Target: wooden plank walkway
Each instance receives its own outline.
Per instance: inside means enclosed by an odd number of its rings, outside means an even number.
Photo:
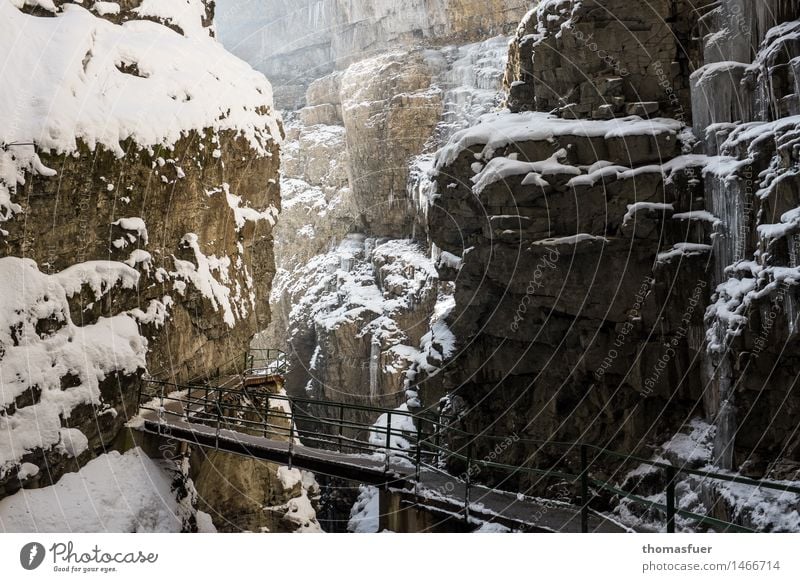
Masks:
[[[143,410],[137,429],[164,439],[172,439],[195,445],[259,459],[375,486],[388,488],[402,497],[405,504],[453,515],[465,516],[465,501],[466,485],[457,478],[426,468],[420,470],[420,483],[416,483],[416,468],[409,463],[393,463],[387,472],[384,454],[347,454],[308,447],[298,444],[242,433],[234,430],[187,422],[183,402],[179,400],[171,400],[165,403],[163,415],[151,410]],[[581,532],[580,508],[573,506],[492,489],[478,485],[471,485],[469,515],[476,523],[492,521],[518,531],[559,532]],[[600,514],[590,513],[589,531],[616,533],[630,531]]]
[[[532,497],[524,496],[479,485],[470,485],[470,516],[481,522],[495,522],[517,531],[540,532],[581,533],[581,517],[580,508],[566,503]],[[451,476],[428,470],[421,471],[420,487],[416,496],[405,496],[406,503],[410,505],[420,505],[464,515],[465,484]],[[631,530],[602,515],[590,511],[588,528],[588,532],[609,533],[624,533]]]

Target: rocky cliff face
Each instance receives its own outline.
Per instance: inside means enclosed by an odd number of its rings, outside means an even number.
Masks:
[[[477,126],[455,134],[436,159],[436,190],[427,216],[430,240],[462,261],[459,270],[440,270],[440,278],[454,280],[456,306],[447,321],[458,340],[457,355],[445,369],[452,405],[470,428],[544,439],[586,441],[619,450],[658,454],[690,466],[713,465],[761,477],[798,479],[799,449],[792,418],[799,403],[794,391],[797,281],[794,245],[797,200],[798,2],[723,2],[710,11],[682,2],[651,2],[652,14],[630,9],[630,2],[542,1],[523,20],[512,46],[506,80],[510,112],[484,117]],[[761,512],[751,490],[682,483],[685,504],[764,528],[791,529],[797,525]],[[512,462],[526,459],[533,451],[514,451]],[[641,473],[628,483],[644,485]]]
[[[244,353],[253,335],[269,323],[268,297],[274,272],[272,230],[280,206],[278,176],[281,124],[273,109],[271,87],[264,77],[225,51],[212,37],[213,2],[196,1],[168,6],[146,0],[95,4],[92,10],[67,2],[0,1],[1,52],[9,58],[0,92],[0,109],[6,122],[0,130],[0,237],[3,249],[0,312],[0,354],[3,394],[0,404],[0,497],[24,486],[46,486],[111,446],[122,425],[135,413],[138,388],[145,368],[154,378],[179,382],[207,374]]]
[[[523,19],[511,46],[506,80],[509,108],[513,111],[527,110],[550,111],[557,110],[563,118],[606,119],[623,115],[656,116],[660,114],[672,117],[689,115],[689,76],[697,65],[701,53],[699,40],[707,31],[703,16],[711,7],[689,0],[661,0],[649,3],[646,10],[637,10],[629,0],[591,0],[580,2],[566,0],[559,2],[541,2]]]
[[[266,74],[276,86],[276,98],[280,108],[297,109],[305,104],[305,93],[310,83],[367,57],[388,53],[398,47],[422,44],[440,46],[450,43],[464,44],[509,32],[525,13],[529,3],[524,0],[380,0],[259,0],[242,6],[225,0],[218,2],[218,20],[221,40],[235,53]]]
[[[441,396],[469,430],[537,439],[581,441],[687,464],[737,470],[752,476],[797,480],[800,450],[792,419],[798,405],[794,392],[796,332],[797,228],[798,4],[792,0],[698,2],[679,0],[650,2],[646,11],[626,0],[545,0],[535,3],[410,2],[406,3],[313,2],[253,8],[270,21],[238,50],[280,79],[283,105],[297,111],[289,116],[283,224],[276,228],[279,270],[272,300],[278,315],[261,340],[268,346],[282,345],[293,355],[288,391],[333,399],[415,407],[435,405]],[[758,510],[761,501],[796,516],[796,502],[751,496],[752,491],[685,481],[680,484],[683,507],[768,529],[797,529],[800,524]],[[503,461],[574,464],[576,458],[517,446],[506,451]],[[641,470],[611,475],[645,495],[664,475]],[[634,506],[622,506],[619,514],[641,526],[654,517]],[[512,23],[517,31],[508,48],[503,37],[467,45]],[[228,14],[221,34],[243,37],[242,19]],[[551,483],[529,482],[519,488],[555,494]],[[280,34],[266,34],[280,21]],[[497,98],[502,76],[506,93]]]
[[[360,403],[421,406],[416,386],[423,379],[435,376],[442,359],[452,350],[452,337],[442,320],[451,303],[451,284],[440,284],[434,266],[439,254],[432,255],[424,236],[424,199],[433,152],[449,135],[499,104],[508,37],[455,46],[440,46],[447,41],[476,39],[495,30],[513,30],[523,11],[520,4],[506,3],[501,7],[454,3],[425,5],[431,26],[422,37],[404,33],[421,15],[409,10],[404,16],[399,5],[353,4],[337,18],[347,17],[348,24],[330,33],[338,36],[332,47],[353,43],[348,59],[332,62],[335,72],[309,82],[303,108],[287,115],[287,138],[283,152],[283,212],[275,233],[278,272],[272,298],[275,319],[258,341],[265,347],[283,347],[293,363],[287,381],[288,392]],[[372,41],[348,36],[354,28],[369,29]],[[447,26],[435,24],[439,10],[447,11]],[[437,380],[431,378],[430,395],[440,388]],[[220,20],[221,35],[225,39],[227,22]],[[272,12],[271,19],[280,20],[284,12]],[[486,20],[486,27],[472,27],[478,20]],[[274,58],[284,63],[293,57]]]

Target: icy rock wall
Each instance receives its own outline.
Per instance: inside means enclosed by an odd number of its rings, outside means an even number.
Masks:
[[[445,137],[497,105],[508,39],[501,37],[468,46],[464,43],[512,31],[528,6],[526,1],[414,1],[404,2],[249,2],[235,7],[219,2],[217,28],[226,45],[262,70],[275,82],[278,103],[298,112],[287,115],[287,138],[283,153],[284,212],[275,233],[278,274],[272,299],[275,321],[257,340],[259,345],[285,348],[294,362],[286,386],[291,393],[308,391],[330,398],[344,397],[393,405],[418,398],[417,392],[405,390],[420,374],[427,377],[448,350],[448,333],[439,320],[449,304],[449,286],[441,292],[435,277],[411,295],[414,299],[401,309],[374,266],[378,249],[395,245],[409,249],[392,259],[398,266],[413,258],[398,274],[414,279],[422,257],[429,256],[424,271],[430,274],[437,255],[425,247],[425,235],[416,188],[408,188],[410,173],[424,191],[431,181],[427,174],[432,153]],[[299,305],[320,293],[319,282],[325,280],[330,296],[323,313],[362,304],[348,292],[347,282],[356,270],[365,285],[384,297],[352,322],[328,329]],[[339,255],[349,247],[348,234],[358,234],[366,243],[354,258],[343,260]],[[381,315],[386,325],[371,325],[376,313]]]
[[[303,382],[307,394],[328,400],[394,406],[406,401],[406,391],[417,367],[428,365],[428,352],[437,351],[425,340],[438,298],[438,283],[433,266],[421,247],[412,241],[367,239],[362,235],[349,235],[334,251],[314,258],[303,267],[301,273],[282,290],[288,303],[292,305],[289,334],[297,367],[291,371],[289,382]]]
[[[500,104],[508,37],[498,37],[466,45],[395,52],[367,59],[310,84],[306,107],[287,117],[287,139],[283,148],[282,215],[275,232],[278,272],[272,297],[274,321],[258,340],[262,346],[283,346],[293,360],[287,387],[292,394],[307,391],[329,399],[397,405],[407,400],[415,404],[435,402],[443,395],[436,371],[452,349],[452,337],[441,319],[451,305],[452,284],[440,285],[433,268],[441,253],[426,246],[424,214],[428,209],[433,153],[449,136]],[[360,310],[365,298],[352,295],[362,285],[375,290],[370,310]],[[353,322],[336,321],[329,313],[352,309],[357,315]],[[423,286],[399,290],[397,282],[415,280],[422,274]],[[355,274],[360,286],[350,284]],[[407,297],[398,304],[397,295]]]
[[[511,110],[540,112],[495,115],[454,136],[437,157],[438,180],[426,196],[437,201],[427,220],[434,244],[462,262],[457,272],[440,264],[440,277],[456,279],[456,307],[448,321],[460,343],[459,357],[448,373],[447,385],[472,409],[476,431],[495,419],[498,432],[521,431],[539,438],[587,438],[634,450],[678,429],[685,419],[700,413],[717,427],[713,462],[763,473],[771,462],[790,463],[796,456],[796,436],[789,428],[790,413],[775,406],[780,399],[793,409],[791,371],[769,370],[777,360],[796,370],[790,353],[753,358],[765,340],[783,346],[795,338],[793,248],[797,184],[796,131],[797,2],[725,3],[704,8],[686,3],[656,3],[648,15],[624,2],[540,2],[526,16],[511,47],[506,80]],[[659,116],[673,118],[675,125],[653,132]],[[625,129],[630,114],[652,121]],[[742,62],[720,61],[720,52],[741,55]],[[730,354],[731,338],[742,345]]]
[[[699,175],[697,158],[681,155],[680,123],[670,120],[573,121],[538,112],[492,114],[473,127],[455,134],[437,157],[436,202],[428,212],[428,230],[434,243],[454,259],[440,264],[439,275],[456,283],[455,308],[447,321],[459,342],[455,359],[446,368],[445,384],[465,405],[467,426],[477,431],[489,424],[497,434],[520,434],[534,439],[589,440],[619,449],[634,450],[646,442],[647,433],[667,434],[693,407],[702,392],[698,376],[680,372],[695,368],[702,345],[702,309],[692,305],[707,302],[708,287],[703,280],[704,264],[710,251],[710,230],[695,220],[672,219],[695,209],[693,202],[702,192],[689,176]],[[664,347],[674,340],[682,346],[669,357],[665,371],[659,365]],[[678,293],[675,281],[687,282]]]
[[[278,104],[281,108],[296,109],[305,105],[305,90],[312,81],[363,59],[399,48],[422,44],[435,46],[451,43],[460,44],[511,32],[530,4],[525,0],[369,0],[253,0],[244,3],[233,0],[217,1],[217,20],[220,37],[234,52],[265,73],[276,84]]]
[[[796,74],[800,60],[800,26],[797,2],[773,1],[750,3],[726,1],[708,17],[714,32],[705,38],[706,64],[692,76],[696,134],[708,154],[717,156],[706,178],[706,198],[712,212],[721,219],[720,232],[714,246],[714,283],[717,289],[707,315],[710,366],[708,373],[717,428],[714,452],[716,462],[727,469],[745,467],[757,473],[769,469],[777,476],[785,475],[798,456],[798,441],[791,419],[798,406],[790,378],[799,363],[792,356],[797,340],[796,216],[798,204],[798,105],[800,98]]]
[[[0,110],[6,122],[0,128],[0,235],[3,259],[0,365],[4,389],[0,409],[3,438],[0,468],[0,497],[34,479],[26,464],[40,468],[34,487],[50,485],[66,471],[78,469],[99,451],[112,446],[121,427],[134,412],[141,373],[180,382],[205,374],[235,358],[237,362],[255,332],[270,321],[266,301],[274,272],[271,231],[280,205],[278,178],[280,123],[273,110],[271,86],[263,76],[224,50],[212,36],[210,3],[120,2],[112,12],[68,2],[43,3],[3,0],[0,4],[0,49],[8,58],[0,91]],[[11,296],[24,303],[16,307],[5,300]]]
[[[513,111],[532,110],[555,112],[562,116],[574,118],[605,119],[624,114],[678,117],[690,118],[688,77],[701,49],[694,39],[703,31],[701,17],[709,3],[688,0],[659,0],[646,5],[628,0],[545,0],[535,4],[520,24],[511,47],[506,83],[509,92],[508,105]]]

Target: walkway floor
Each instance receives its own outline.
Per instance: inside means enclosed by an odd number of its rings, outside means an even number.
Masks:
[[[166,401],[161,415],[154,410],[141,410],[141,420],[135,428],[162,438],[172,439],[283,464],[376,486],[387,486],[405,498],[409,504],[425,507],[441,512],[464,516],[466,484],[456,478],[427,468],[420,471],[420,485],[415,490],[416,470],[411,463],[393,463],[388,473],[383,453],[346,454],[292,444],[284,440],[275,440],[227,429],[218,430],[212,426],[186,421],[184,402],[179,399]],[[574,506],[492,489],[473,484],[470,488],[470,517],[477,524],[488,521],[495,521],[515,530],[563,532],[581,532],[580,508]],[[589,519],[589,531],[612,533],[629,531],[613,521],[592,512]]]
[[[513,529],[521,529],[527,531],[544,531],[566,533],[581,533],[581,517],[580,508],[569,504],[539,498],[523,496],[478,485],[470,485],[470,515],[482,521],[496,521]],[[417,494],[420,499],[419,504],[435,503],[434,507],[443,509],[448,506],[463,514],[466,485],[453,477],[425,469],[421,474],[421,486]],[[589,518],[589,532],[608,533],[623,533],[629,530],[610,519],[591,511]]]

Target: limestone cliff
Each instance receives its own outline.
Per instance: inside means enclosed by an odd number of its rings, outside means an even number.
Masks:
[[[276,99],[281,108],[295,109],[305,105],[305,92],[311,82],[366,58],[390,52],[399,47],[420,45],[441,46],[448,44],[464,44],[510,32],[524,14],[529,4],[527,0],[263,0],[248,2],[243,6],[224,0],[218,3],[218,20],[221,40],[235,53],[266,74],[276,86]]]
[[[282,106],[291,109],[283,186],[288,196],[282,224],[276,228],[278,276],[271,302],[279,314],[259,341],[288,349],[292,361],[287,390],[323,398],[415,407],[436,406],[441,397],[466,428],[479,432],[563,441],[582,441],[695,466],[736,470],[752,476],[797,480],[800,449],[793,421],[799,403],[794,392],[796,327],[798,194],[798,3],[794,0],[695,2],[691,0],[658,0],[643,8],[628,0],[543,0],[539,2],[319,2],[253,4],[252,13],[226,14],[220,32],[235,49],[279,80]],[[684,506],[767,529],[798,529],[800,524],[759,513],[758,505],[785,506],[724,486],[699,485],[688,479],[680,482]],[[560,454],[517,446],[505,452],[503,462],[576,465],[577,451]],[[610,476],[646,494],[664,475],[626,468]],[[514,482],[520,489],[571,499],[558,482]],[[645,527],[653,517],[637,506],[616,506],[622,517]],[[517,30],[511,42],[488,35]],[[243,24],[255,13],[262,17],[254,26]]]
[[[746,2],[727,0],[713,7],[686,2],[655,2],[642,12],[624,1],[547,1],[539,2],[523,21],[512,44],[506,78],[510,112],[484,117],[477,126],[456,134],[438,155],[435,200],[429,211],[428,233],[435,244],[463,261],[459,271],[439,271],[456,282],[455,307],[448,321],[459,342],[456,358],[445,368],[452,408],[471,429],[565,441],[586,441],[613,449],[658,455],[692,466],[713,466],[776,479],[798,479],[799,448],[793,418],[799,403],[794,390],[797,282],[794,245],[798,184],[798,2]],[[757,508],[766,499],[732,487],[702,485],[687,480],[681,484],[685,506],[765,529],[793,529],[799,525]],[[657,470],[630,475],[628,486],[658,482]],[[540,452],[534,463],[575,463],[575,459]],[[507,461],[521,461],[535,452],[516,450]],[[541,490],[546,482],[519,484]]]
[[[74,3],[3,0],[0,4],[0,50],[6,59],[0,96],[0,194],[2,262],[0,352],[3,393],[0,402],[0,498],[23,486],[46,486],[111,447],[123,424],[134,414],[141,375],[179,382],[207,374],[241,356],[254,333],[269,323],[268,297],[274,272],[272,230],[280,206],[278,175],[281,124],[273,108],[271,85],[248,65],[229,54],[212,37],[213,2],[194,1],[170,6],[146,0],[95,4],[91,10]]]
[[[522,21],[511,46],[506,81],[509,108],[513,111],[528,110],[549,111],[558,110],[562,116],[589,119],[606,119],[625,114],[678,117],[689,117],[689,76],[697,65],[701,50],[700,38],[707,32],[703,17],[712,5],[691,0],[659,0],[649,3],[645,10],[631,0],[589,0],[578,2],[565,0],[556,2],[539,2]]]
[[[451,303],[451,284],[440,284],[433,265],[440,256],[429,248],[424,236],[424,199],[433,152],[451,134],[499,104],[508,39],[502,36],[457,46],[441,46],[448,41],[479,38],[494,31],[512,31],[523,12],[520,2],[512,9],[449,2],[450,16],[446,27],[435,26],[421,38],[404,34],[389,50],[387,40],[354,49],[347,60],[330,64],[338,70],[309,82],[304,107],[286,115],[287,139],[283,149],[283,211],[275,232],[278,271],[272,297],[274,321],[257,340],[263,347],[283,347],[292,363],[287,380],[288,392],[360,403],[420,405],[416,384],[435,373],[445,354],[450,354],[452,339],[442,319]],[[372,3],[370,10],[388,14],[379,21],[361,14],[367,9],[351,7],[359,15],[358,25],[381,39],[388,27],[408,26],[398,10]],[[298,14],[271,12],[270,19],[292,21]],[[342,36],[334,45],[349,42],[346,32],[352,24],[330,33]],[[223,40],[231,23],[222,18],[220,28]],[[485,15],[488,27],[472,28]],[[430,394],[435,395],[439,382],[431,379]],[[276,62],[291,62],[292,58],[284,54]]]

